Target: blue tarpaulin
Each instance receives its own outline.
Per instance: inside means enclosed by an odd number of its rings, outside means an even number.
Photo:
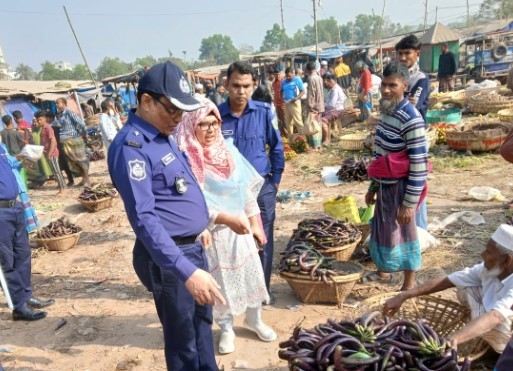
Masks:
[[[324,59],[331,59],[346,55],[356,50],[364,49],[360,47],[349,47],[340,45],[335,47],[326,48],[319,52],[319,58]],[[297,51],[289,54],[296,55],[306,55],[312,57],[316,57],[316,53],[309,51]]]
[[[21,112],[24,120],[31,124],[34,117],[34,113],[39,110],[35,105],[31,103],[27,100],[23,98],[14,98],[3,102],[2,111],[2,116],[7,115],[12,116],[12,112],[17,110]],[[2,123],[0,123],[0,131],[4,128]]]

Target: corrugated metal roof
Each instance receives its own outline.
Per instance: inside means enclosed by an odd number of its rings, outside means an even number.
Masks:
[[[446,42],[459,41],[460,35],[448,27],[438,22],[426,31],[426,32],[420,39],[421,44],[438,44]]]

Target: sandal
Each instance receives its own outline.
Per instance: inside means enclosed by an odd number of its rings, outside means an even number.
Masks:
[[[371,283],[371,282],[386,283],[391,283],[392,281],[392,274],[389,274],[388,278],[383,278],[379,276],[379,272],[375,271],[371,271],[373,272],[369,272],[362,277],[359,281],[360,284]]]

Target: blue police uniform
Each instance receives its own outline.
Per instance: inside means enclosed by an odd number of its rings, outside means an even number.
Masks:
[[[108,165],[111,178],[124,202],[127,215],[136,236],[133,254],[133,266],[140,280],[153,294],[157,311],[163,327],[167,368],[171,370],[217,370],[213,346],[211,305],[198,305],[185,286],[185,282],[197,268],[207,270],[207,259],[197,237],[208,225],[208,211],[204,197],[184,154],[171,137],[164,136],[155,128],[130,111],[127,123],[116,136],[108,150]]]
[[[31,254],[23,206],[21,202],[17,202],[19,191],[18,184],[6,157],[6,152],[0,145],[0,222],[1,226],[0,233],[0,259],[2,270],[6,279],[13,304],[15,310],[23,307],[32,295],[31,282]]]
[[[225,102],[218,107],[222,118],[222,133],[225,138],[232,138],[235,145],[242,154],[265,180],[264,184],[258,197],[258,203],[260,208],[263,227],[268,241],[260,255],[263,267],[266,285],[269,291],[274,247],[274,227],[277,186],[280,182],[285,163],[283,148],[283,143],[278,131],[274,127],[272,123],[273,118],[270,104],[256,101],[249,100],[243,114],[239,117],[232,113],[229,106],[229,102]],[[269,145],[269,154],[266,152]]]

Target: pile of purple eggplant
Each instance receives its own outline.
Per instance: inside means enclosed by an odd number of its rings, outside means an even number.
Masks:
[[[290,370],[316,371],[321,370],[336,371],[363,370],[384,371],[400,370],[441,371],[470,371],[470,361],[467,357],[460,365],[458,362],[457,353],[444,338],[440,337],[424,320],[415,321],[402,319],[391,320],[386,317],[381,320],[380,312],[371,312],[352,321],[338,321],[330,319],[324,324],[319,324],[311,330],[301,329],[298,325],[294,330],[291,338],[280,343],[279,357],[288,361]]]
[[[285,251],[281,253],[282,257],[278,267],[280,272],[287,272],[299,274],[314,281],[321,281],[321,280],[327,284],[331,284],[332,278],[344,274],[344,272],[335,270],[333,264],[336,260],[328,257],[324,257],[318,250],[314,249],[311,245],[299,242],[296,242],[289,245]]]
[[[348,158],[343,161],[341,167],[337,173],[338,179],[345,182],[358,181],[364,181],[369,179],[367,169],[370,159],[363,157],[358,160],[355,158]]]
[[[300,242],[312,245],[314,247],[321,250],[346,245],[354,242],[361,237],[361,231],[353,224],[340,221],[330,216],[325,216],[321,218],[311,219],[305,219],[299,223],[297,229],[294,230],[289,242],[288,247],[292,243]]]

